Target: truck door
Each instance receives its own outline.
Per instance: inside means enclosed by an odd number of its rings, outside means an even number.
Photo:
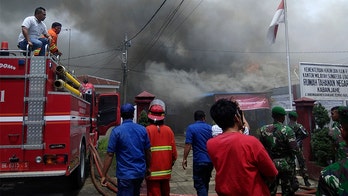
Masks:
[[[105,135],[105,134],[110,127],[119,125],[120,123],[120,97],[118,93],[112,93],[108,94],[100,94],[98,97],[98,102],[97,100],[98,105],[97,126],[99,131],[99,135]]]

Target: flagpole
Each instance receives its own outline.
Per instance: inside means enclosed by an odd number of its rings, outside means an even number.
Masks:
[[[285,22],[284,20],[285,26],[285,32],[286,50],[287,67],[288,77],[288,82],[289,100],[289,109],[291,110],[293,109],[292,106],[293,99],[292,94],[291,75],[290,64],[289,44],[288,33],[288,28],[287,11],[287,7],[286,0],[284,0],[284,16]]]

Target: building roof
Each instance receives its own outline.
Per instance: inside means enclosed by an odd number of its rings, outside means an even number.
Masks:
[[[148,97],[146,98],[150,97],[154,97],[156,96],[146,91],[144,91],[135,97],[139,98]]]

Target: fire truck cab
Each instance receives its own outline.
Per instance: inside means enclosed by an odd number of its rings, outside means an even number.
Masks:
[[[81,84],[59,61],[59,59],[49,53],[45,56],[27,56],[25,50],[1,50],[0,51],[0,184],[7,180],[14,180],[19,178],[48,177],[69,176],[78,188],[84,184],[89,153],[89,147],[96,147],[99,134],[105,134],[107,129],[120,123],[120,97],[118,93],[96,94],[92,89],[82,93]]]

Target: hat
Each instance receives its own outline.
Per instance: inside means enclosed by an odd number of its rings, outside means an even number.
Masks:
[[[153,105],[150,109],[148,114],[148,118],[155,121],[160,121],[164,119],[165,117],[165,115],[163,107],[160,105]]]
[[[346,106],[340,106],[338,109],[339,117],[339,121],[344,123],[348,123],[348,107]]]
[[[276,106],[272,108],[272,114],[282,115],[286,115],[286,112],[284,108],[280,106]]]
[[[297,118],[298,116],[297,112],[295,111],[290,111],[288,114],[289,117],[293,117]]]
[[[121,113],[127,113],[134,112],[134,110],[135,110],[133,105],[129,103],[127,103],[121,106]]]

